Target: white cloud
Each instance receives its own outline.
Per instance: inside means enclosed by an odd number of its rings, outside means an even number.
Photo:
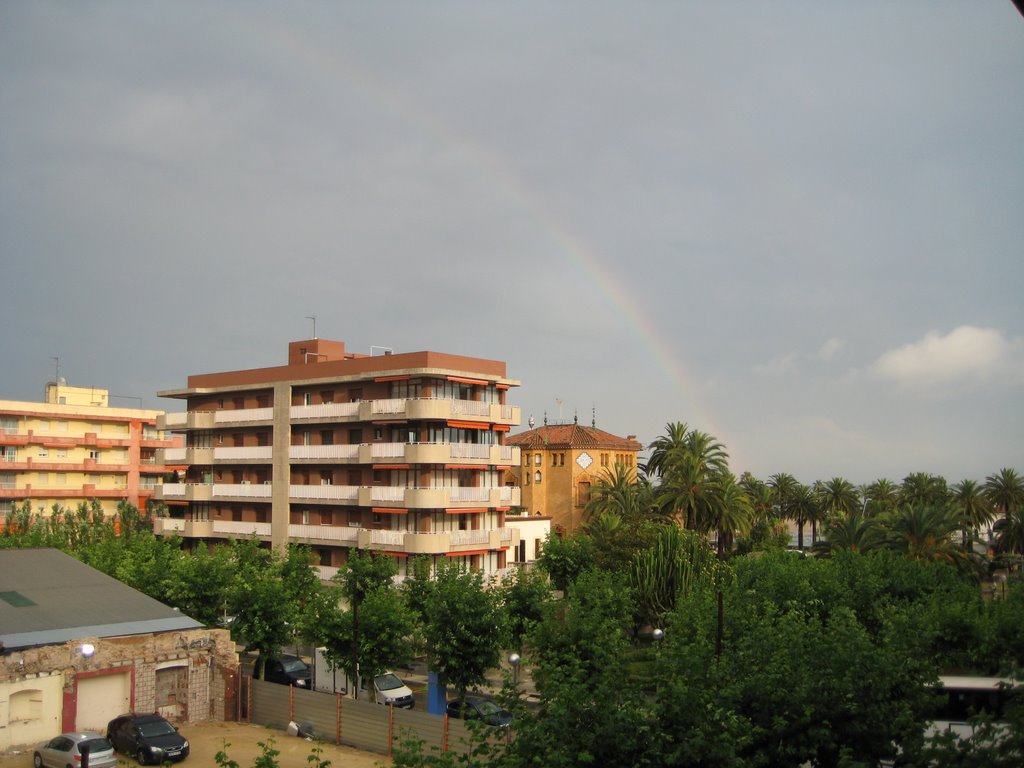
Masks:
[[[818,359],[825,361],[830,361],[834,359],[838,353],[842,350],[845,345],[845,340],[835,337],[830,337],[817,352]]]
[[[963,325],[944,335],[932,330],[923,339],[886,352],[871,365],[871,371],[878,376],[908,388],[932,390],[949,386],[968,386],[988,382],[997,377],[1009,377],[1012,382],[1018,380],[1024,364],[1024,339],[1007,339],[1000,330]]]

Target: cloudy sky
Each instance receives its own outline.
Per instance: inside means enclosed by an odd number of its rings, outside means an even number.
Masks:
[[[977,480],[1006,466],[1024,470],[1024,20],[1009,0],[697,2],[19,2],[0,1],[0,273],[6,320],[0,333],[0,398],[39,400],[58,359],[69,384],[110,388],[116,405],[181,409],[155,392],[184,386],[188,374],[282,364],[288,341],[317,336],[345,341],[351,351],[428,349],[505,360],[524,419],[579,420],[650,443],[673,420],[710,432],[726,445],[735,472],[789,472],[805,483],[842,474],[857,483],[921,471]]]

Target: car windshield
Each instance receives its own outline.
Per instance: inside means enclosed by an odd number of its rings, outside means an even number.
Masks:
[[[104,738],[92,738],[86,739],[79,743],[78,747],[80,752],[87,750],[92,754],[96,754],[100,752],[109,751],[113,749],[112,745]]]
[[[483,700],[478,703],[477,708],[482,715],[488,715],[497,714],[502,711],[493,701],[487,700]]]
[[[378,690],[392,690],[403,686],[403,682],[392,673],[388,673],[379,676],[375,679],[375,683]]]
[[[150,721],[145,721],[138,724],[140,732],[143,737],[153,737],[172,734],[176,732],[174,728],[165,720],[154,720]]]
[[[286,659],[282,660],[282,667],[285,672],[292,673],[305,673],[308,669],[307,665],[302,660],[295,658],[291,659]]]

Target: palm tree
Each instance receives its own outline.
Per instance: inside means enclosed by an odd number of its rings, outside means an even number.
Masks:
[[[816,502],[815,495],[810,487],[798,483],[791,495],[789,507],[789,518],[796,522],[798,531],[798,547],[802,552],[804,548],[803,529],[806,522],[818,519],[818,506]]]
[[[954,540],[960,524],[957,514],[946,505],[919,505],[903,506],[887,521],[884,544],[887,548],[900,552],[913,559],[948,562],[962,568],[973,564],[969,553],[958,546]]]
[[[870,516],[876,516],[890,511],[895,508],[899,497],[899,486],[885,478],[880,478],[863,487],[862,494],[865,501],[864,512]]]
[[[653,452],[646,471],[659,475],[660,483],[654,492],[659,504],[669,515],[681,519],[686,528],[706,531],[710,529],[709,521],[715,518],[715,509],[719,502],[715,494],[715,484],[720,475],[728,469],[728,455],[722,445],[710,434],[694,430],[687,431],[683,424],[668,424],[668,434],[652,443]]]
[[[1024,507],[1024,479],[1014,469],[1004,468],[997,473],[986,478],[983,488],[984,493],[994,508],[995,514],[1004,516]]]
[[[770,476],[768,485],[772,492],[776,516],[781,520],[791,519],[790,510],[791,498],[799,483],[790,473],[777,473]]]
[[[824,556],[836,550],[849,550],[855,552],[867,552],[879,547],[882,540],[882,530],[878,520],[867,517],[861,510],[856,510],[846,516],[835,519],[829,523],[826,529],[826,539],[816,547]]]
[[[745,491],[730,472],[724,472],[719,477],[715,494],[719,502],[714,509],[716,516],[709,524],[717,533],[717,552],[719,559],[724,559],[726,552],[732,550],[735,532],[747,533],[753,523],[753,512],[750,498]]]
[[[846,517],[863,509],[860,495],[855,486],[844,478],[837,476],[826,482],[815,483],[816,501],[821,515],[828,521]],[[812,518],[812,547],[816,539],[816,523]]]
[[[945,505],[949,499],[949,492],[945,479],[940,476],[921,472],[914,472],[904,478],[900,487],[899,503],[904,506],[934,506]]]
[[[689,431],[688,425],[682,422],[669,422],[665,428],[666,434],[658,437],[649,446],[652,452],[646,464],[641,465],[641,469],[650,477],[662,477],[665,467],[668,462],[668,457],[685,448],[687,436]]]
[[[606,469],[596,484],[591,488],[590,497],[584,508],[584,517],[586,521],[593,520],[606,512],[613,512],[625,519],[637,521],[651,516],[655,510],[650,484],[645,478],[637,476],[633,468],[622,464],[617,464]]]
[[[995,515],[993,507],[977,482],[965,479],[952,487],[952,505],[959,515],[963,524],[963,544],[964,548],[970,548],[973,535],[982,527],[987,525],[991,522]]]

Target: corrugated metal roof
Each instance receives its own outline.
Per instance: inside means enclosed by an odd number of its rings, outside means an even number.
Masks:
[[[58,550],[49,549],[0,550],[0,590],[17,592],[35,604],[19,607],[0,600],[0,642],[7,649],[64,642],[82,636],[108,637],[201,628],[202,624]]]

